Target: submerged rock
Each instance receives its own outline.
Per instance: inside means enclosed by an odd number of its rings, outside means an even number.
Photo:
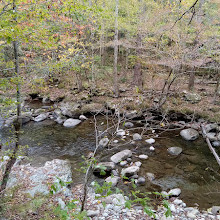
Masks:
[[[189,129],[185,129],[180,132],[180,134],[183,138],[184,139],[188,141],[192,141],[197,139],[199,136],[199,135],[198,131],[195,130],[191,128],[187,128]]]
[[[110,158],[112,162],[117,163],[118,163],[123,160],[127,158],[132,156],[132,151],[131,151],[127,149],[128,150],[124,150],[119,152],[115,154]]]
[[[63,125],[65,126],[63,127],[68,127],[69,128],[74,127],[82,122],[80,121],[82,120],[75,119],[69,118],[71,119],[68,119],[65,121]]]
[[[152,181],[155,180],[155,175],[152,173],[148,173],[150,172],[146,173],[146,177],[147,175],[148,180]]]
[[[182,148],[178,147],[169,147],[171,148],[167,148],[169,149],[167,150],[170,155],[177,156],[182,153]]]
[[[102,138],[99,142],[99,146],[102,147],[106,147],[108,145],[109,141],[110,140],[106,137],[107,138]]]

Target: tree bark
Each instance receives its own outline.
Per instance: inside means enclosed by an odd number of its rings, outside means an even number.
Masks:
[[[118,76],[118,71],[117,67],[118,61],[118,10],[119,0],[115,0],[116,5],[115,8],[115,27],[114,44],[114,93],[116,97],[119,97],[119,93]]]
[[[189,91],[193,91],[194,89],[195,75],[194,69],[193,69],[190,74],[188,86]]]

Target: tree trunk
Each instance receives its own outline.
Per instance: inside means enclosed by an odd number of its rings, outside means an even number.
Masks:
[[[194,89],[195,75],[194,69],[193,69],[190,74],[188,85],[188,87],[189,91],[193,91]]]
[[[118,76],[118,72],[117,68],[118,60],[118,8],[119,0],[115,0],[116,5],[115,8],[115,27],[114,44],[114,93],[116,97],[119,97],[119,93]]]

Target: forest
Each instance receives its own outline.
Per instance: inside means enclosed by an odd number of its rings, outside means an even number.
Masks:
[[[220,0],[32,0],[0,0],[0,220],[59,219],[91,219],[95,220],[146,219],[176,220],[195,219],[220,219]]]

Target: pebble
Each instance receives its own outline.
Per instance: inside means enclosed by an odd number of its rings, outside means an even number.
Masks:
[[[145,143],[151,144],[155,143],[155,139],[151,138],[144,141],[147,142]]]
[[[140,157],[139,158],[144,160],[148,159],[148,156],[143,154],[138,156]]]
[[[156,150],[155,149],[152,145],[149,149],[152,151]]]

